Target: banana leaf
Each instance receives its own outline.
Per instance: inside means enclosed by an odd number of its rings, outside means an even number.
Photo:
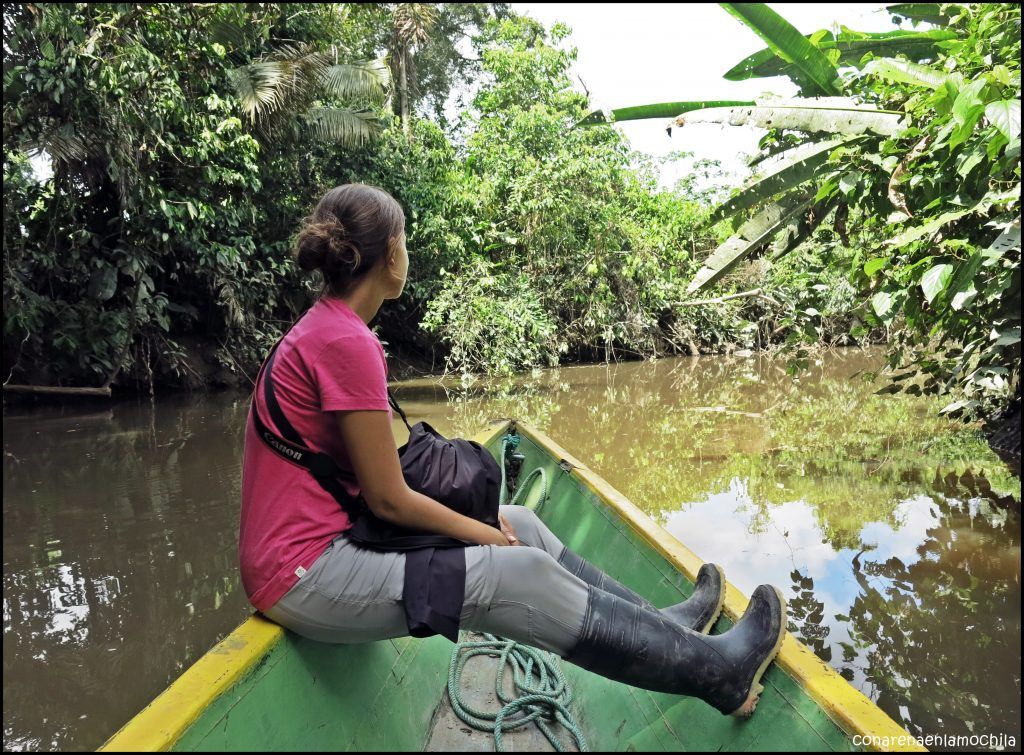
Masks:
[[[830,152],[842,143],[842,139],[834,139],[829,141],[806,144],[782,154],[774,165],[768,171],[757,176],[738,194],[715,209],[710,218],[711,223],[717,222],[758,204],[775,195],[799,185],[811,179],[819,166],[827,162]]]
[[[865,54],[870,53],[878,57],[889,57],[900,54],[915,62],[931,57],[935,51],[937,42],[955,38],[956,32],[943,29],[925,31],[859,32],[844,29],[836,38],[830,31],[822,30],[806,38],[824,51],[836,49],[840,50],[839,65],[859,66]],[[724,78],[735,81],[775,76],[790,76],[794,74],[793,65],[779,57],[768,47],[749,56],[724,74]]]
[[[905,114],[895,111],[878,110],[862,106],[846,107],[815,106],[814,100],[808,99],[805,105],[773,103],[769,105],[730,107],[718,107],[682,114],[675,119],[674,124],[679,127],[696,123],[721,123],[731,125],[749,125],[764,128],[788,129],[810,133],[827,133],[849,135],[857,135],[868,132],[884,136],[893,136],[902,128],[901,117]]]
[[[817,228],[835,209],[838,205],[838,199],[822,200],[803,212],[795,214],[775,238],[769,259],[774,261],[793,250],[805,240],[810,237]]]
[[[842,84],[835,67],[823,53],[786,20],[763,3],[720,3],[724,9],[750,28],[764,40],[775,54],[794,67],[793,77],[801,88],[803,94],[839,94],[842,89]]]
[[[798,197],[788,197],[769,205],[739,228],[736,234],[729,238],[710,255],[687,288],[687,293],[692,293],[706,287],[719,280],[737,264],[762,248],[775,233],[811,204],[812,195],[802,195]]]
[[[622,121],[658,118],[673,118],[684,112],[714,107],[728,107],[748,105],[754,105],[754,101],[718,100],[712,101],[690,101],[659,103],[614,109],[610,111],[598,110],[592,112],[578,122],[575,126],[590,126]]]
[[[964,6],[952,4],[930,3],[906,3],[890,5],[885,8],[890,14],[903,17],[912,21],[931,23],[940,26],[948,25],[950,20],[964,11]]]
[[[891,58],[878,58],[865,65],[862,72],[866,75],[872,75],[890,81],[937,89],[953,79],[950,74],[919,64]]]

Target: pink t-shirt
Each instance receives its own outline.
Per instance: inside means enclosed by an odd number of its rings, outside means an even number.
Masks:
[[[278,349],[273,368],[274,391],[284,414],[309,448],[328,453],[344,469],[352,470],[333,410],[383,410],[392,415],[387,396],[387,368],[384,351],[377,337],[348,305],[338,298],[324,297],[315,304],[288,333]],[[246,430],[243,468],[239,552],[242,582],[251,603],[260,611],[273,606],[296,582],[331,542],[334,537],[353,526],[337,501],[317,483],[308,471],[277,456],[257,435],[250,409]],[[280,435],[264,402],[262,383],[254,389],[262,420]],[[358,496],[359,487],[345,482],[348,492]]]

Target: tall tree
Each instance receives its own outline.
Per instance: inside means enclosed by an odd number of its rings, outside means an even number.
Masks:
[[[397,84],[398,97],[395,103],[396,114],[400,116],[404,132],[407,137],[411,135],[409,123],[414,100],[420,93],[418,89],[416,70],[413,60],[415,50],[425,44],[436,27],[439,14],[437,8],[433,4],[421,3],[401,3],[396,6],[392,16],[393,26],[389,49],[393,77]]]

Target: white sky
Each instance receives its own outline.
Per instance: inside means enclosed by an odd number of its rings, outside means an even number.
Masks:
[[[572,76],[579,91],[581,78],[595,106],[608,109],[661,102],[714,99],[751,100],[767,91],[782,96],[795,96],[797,88],[785,77],[731,82],[721,77],[729,68],[766,45],[756,34],[715,3],[608,3],[510,3],[513,10],[539,20],[549,29],[557,20],[566,23],[574,32],[561,43],[564,49],[579,49]],[[693,151],[696,158],[719,159],[737,184],[747,172],[741,154],[752,154],[764,131],[756,128],[697,124],[672,131],[671,139],[664,131],[669,119],[624,122],[618,125],[636,149],[658,157],[677,150]],[[857,31],[889,31],[897,29],[880,3],[769,3],[771,7],[806,35],[837,22]],[[661,185],[670,186],[691,161],[682,161],[664,169]]]

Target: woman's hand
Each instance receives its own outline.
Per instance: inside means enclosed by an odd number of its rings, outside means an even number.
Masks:
[[[505,517],[499,512],[499,520],[501,527],[501,532],[507,537],[509,545],[518,546],[520,543],[514,529]]]

